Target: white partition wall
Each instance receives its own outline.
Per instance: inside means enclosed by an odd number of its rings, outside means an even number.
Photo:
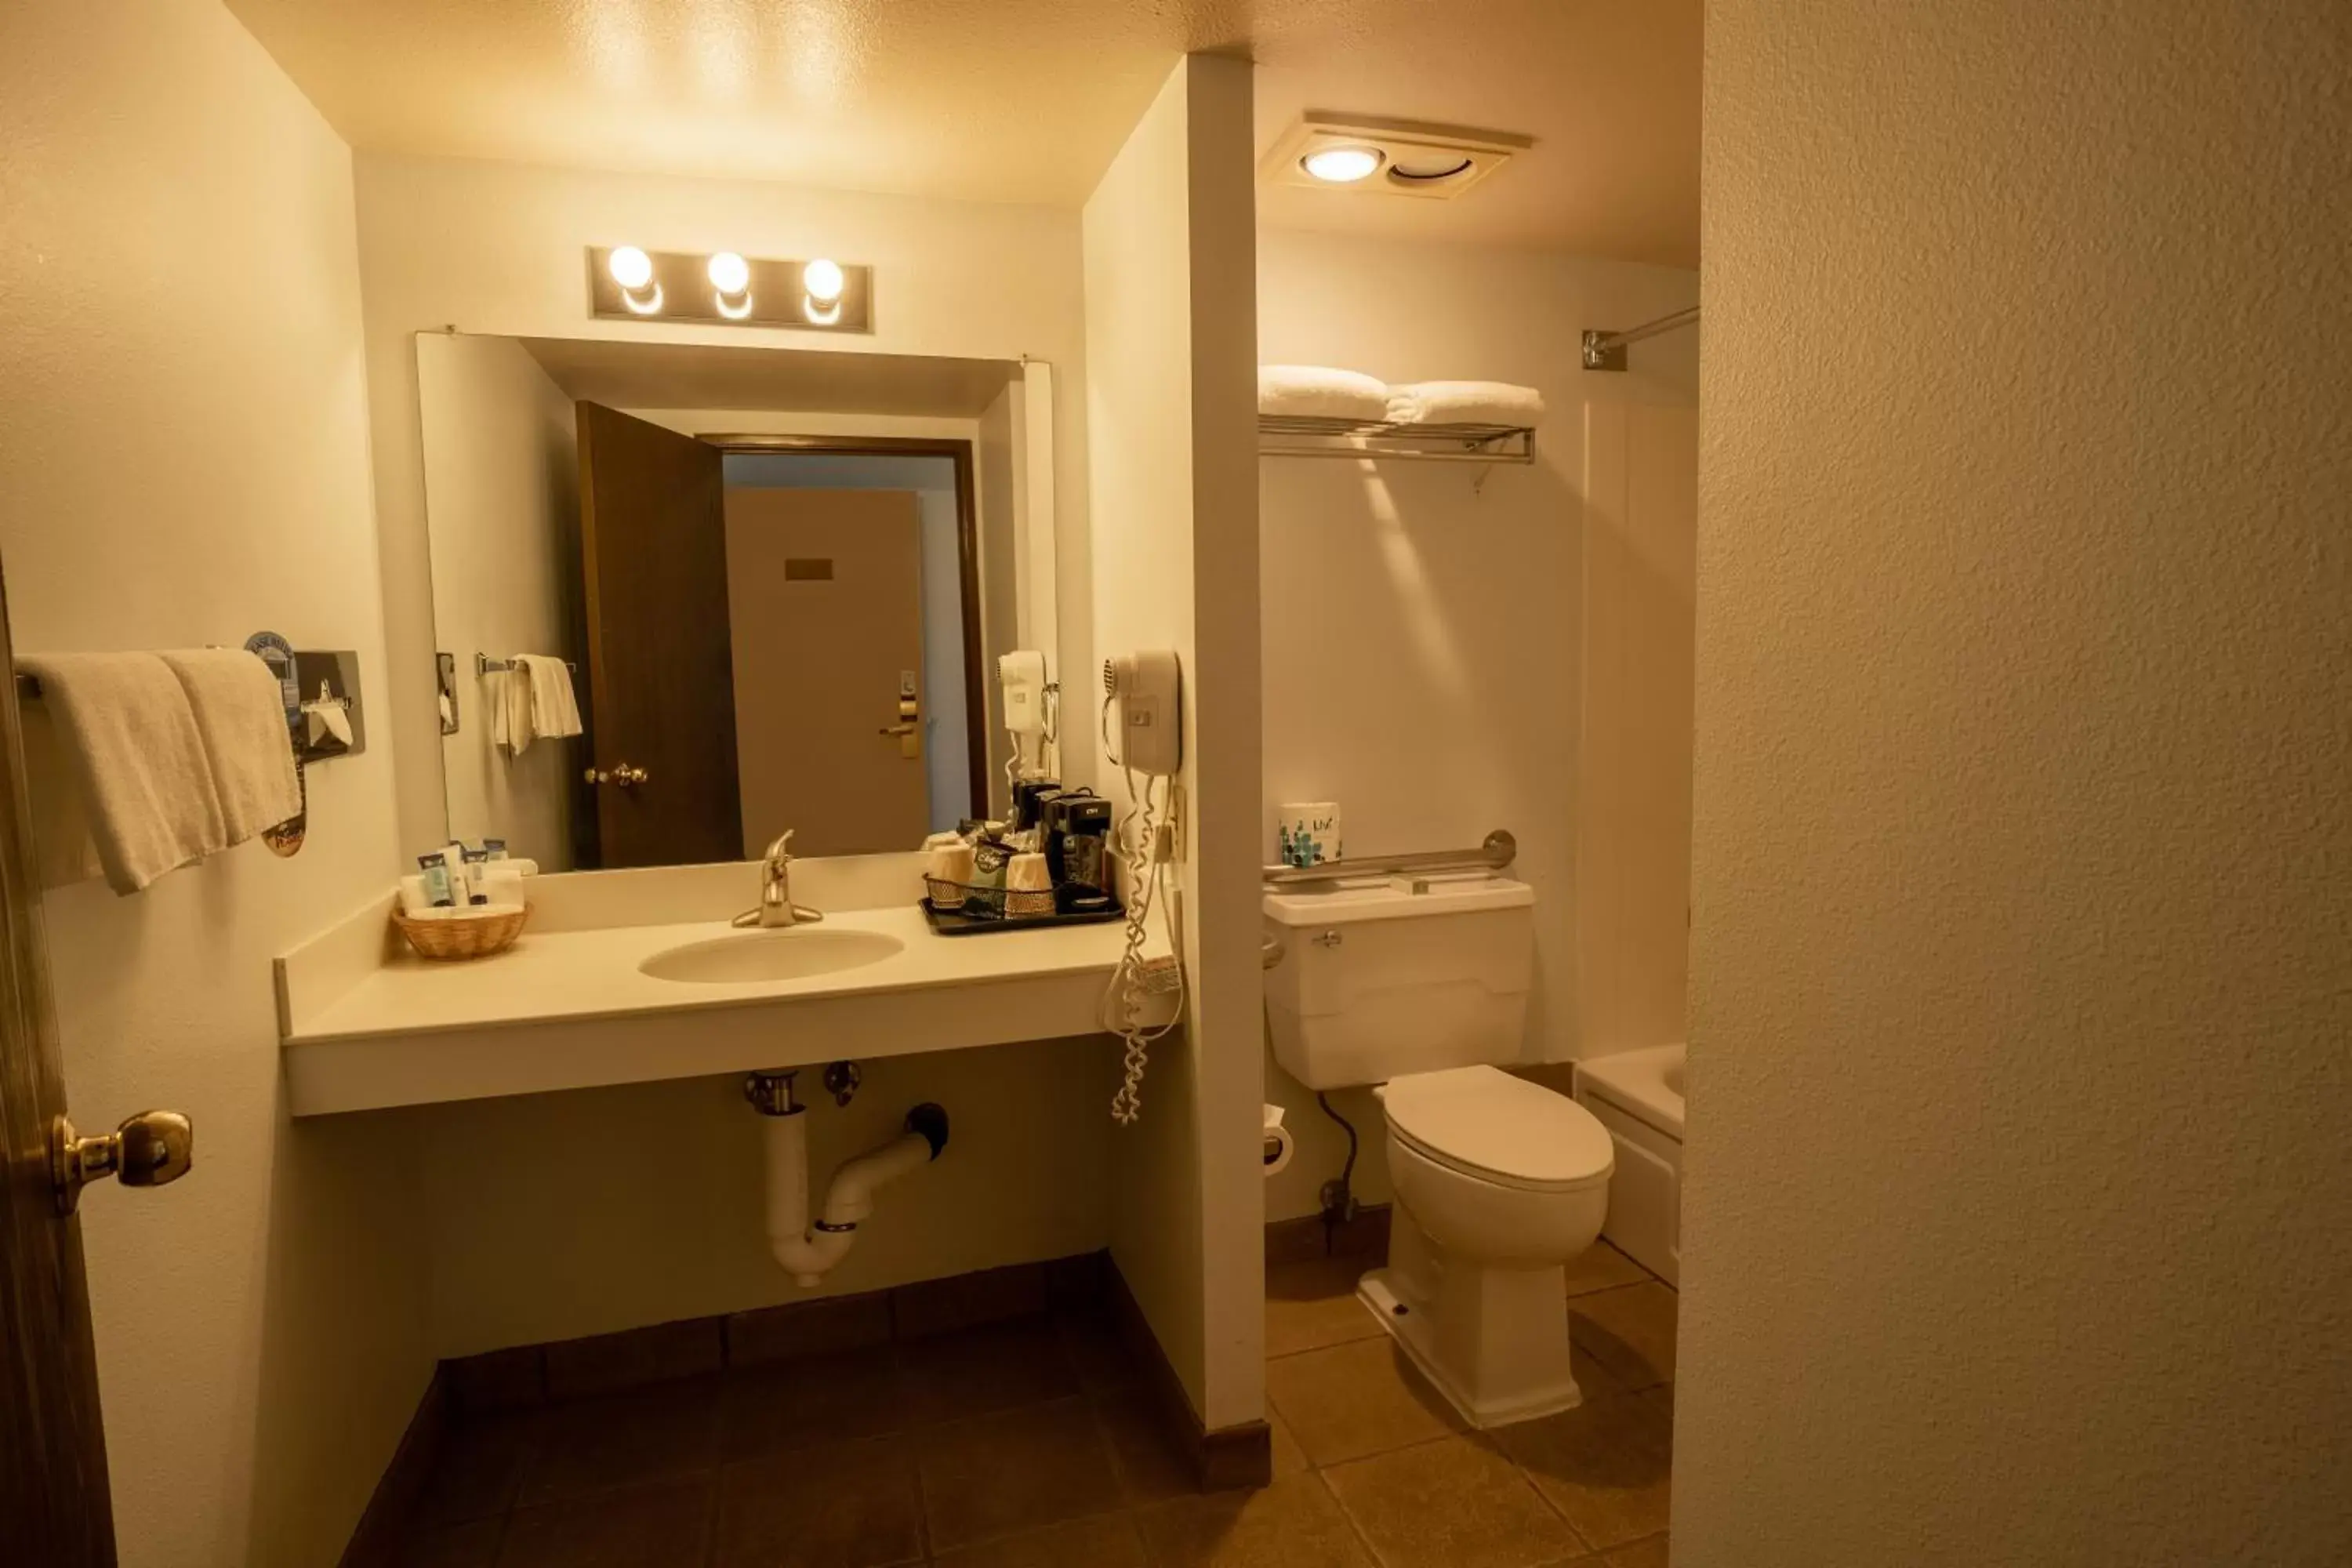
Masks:
[[[1263,1179],[1255,1152],[1262,1089],[1256,855],[1260,763],[1257,516],[1255,418],[1254,210],[1249,65],[1227,58],[1189,57],[1171,76],[1088,201],[1084,216],[1094,644],[1104,654],[1172,647],[1184,662],[1181,939],[1192,1002],[1188,1027],[1160,1044],[1145,1083],[1141,1121],[1114,1138],[1113,1254],[1206,1425],[1213,1430],[1262,1417]],[[1099,689],[1066,673],[1068,744],[1089,746]],[[1123,781],[1105,768],[1106,793],[1123,798]]]

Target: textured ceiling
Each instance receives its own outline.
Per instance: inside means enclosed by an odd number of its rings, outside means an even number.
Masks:
[[[1074,205],[1083,200],[1181,51],[1214,47],[1246,52],[1258,62],[1258,145],[1270,144],[1306,108],[1465,124],[1533,135],[1538,142],[1485,188],[1450,204],[1263,187],[1263,215],[1269,225],[1550,247],[1687,266],[1696,262],[1700,0],[227,0],[236,14],[352,143],[363,150],[728,177],[961,198]]]

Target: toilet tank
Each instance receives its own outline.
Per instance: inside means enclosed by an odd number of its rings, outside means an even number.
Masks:
[[[1380,1083],[1401,1075],[1519,1058],[1533,959],[1533,890],[1523,883],[1488,874],[1369,885],[1266,891],[1262,906],[1266,933],[1281,942],[1282,956],[1265,974],[1265,990],[1275,1055],[1284,1069],[1313,1089]]]

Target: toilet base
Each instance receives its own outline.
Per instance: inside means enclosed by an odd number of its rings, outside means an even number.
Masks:
[[[1362,1277],[1357,1295],[1413,1363],[1474,1429],[1486,1429],[1538,1418],[1580,1405],[1582,1394],[1571,1373],[1564,1266],[1524,1269],[1483,1268],[1446,1257],[1400,1209],[1393,1215],[1390,1266]]]

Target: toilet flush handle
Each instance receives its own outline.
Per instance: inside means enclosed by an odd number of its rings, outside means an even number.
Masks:
[[[1335,948],[1342,944],[1344,935],[1339,930],[1332,929],[1318,932],[1312,940],[1318,945],[1328,948]]]

